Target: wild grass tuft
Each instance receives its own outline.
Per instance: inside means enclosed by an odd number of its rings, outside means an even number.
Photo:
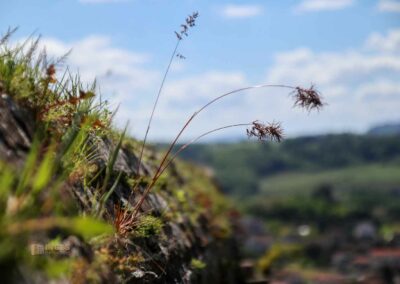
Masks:
[[[97,139],[112,136],[110,125],[113,114],[107,108],[107,103],[101,99],[95,98],[96,84],[83,85],[78,75],[73,75],[68,69],[59,75],[58,63],[66,58],[53,59],[47,58],[45,51],[38,51],[39,39],[30,38],[22,43],[12,45],[8,42],[17,29],[9,29],[5,35],[0,38],[0,94],[2,100],[12,100],[33,114],[34,137],[26,156],[21,170],[11,163],[0,160],[0,223],[3,228],[0,238],[0,248],[7,247],[0,255],[0,267],[5,263],[23,264],[36,267],[40,265],[43,271],[49,271],[48,277],[56,276],[55,269],[60,268],[56,260],[44,262],[28,253],[29,240],[56,233],[61,236],[72,234],[87,241],[102,234],[113,234],[113,227],[95,214],[83,214],[74,201],[72,188],[78,183],[84,183],[90,177],[100,184],[100,198],[91,199],[93,207],[101,209],[114,189],[118,179],[109,185],[110,174],[124,136],[122,134],[107,164],[108,171],[102,176],[97,172]],[[71,258],[67,262],[74,263],[77,259]],[[86,189],[93,189],[91,184]]]

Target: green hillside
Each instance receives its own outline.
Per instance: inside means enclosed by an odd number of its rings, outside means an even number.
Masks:
[[[372,164],[370,165],[349,167],[332,170],[327,170],[316,173],[291,173],[281,174],[261,180],[261,189],[259,193],[246,199],[246,201],[241,202],[243,211],[259,217],[263,217],[267,220],[275,219],[297,223],[308,222],[325,223],[342,222],[351,222],[357,219],[370,219],[379,222],[394,222],[400,217],[400,204],[397,200],[400,196],[400,165]]]
[[[387,165],[385,164],[369,164],[362,166],[356,166],[318,172],[300,173],[288,173],[280,174],[264,179],[260,182],[261,186],[260,194],[271,196],[301,195],[308,195],[314,190],[324,185],[329,185],[336,191],[352,191],[360,189],[371,190],[382,190],[394,189],[400,185],[400,165],[396,164]]]
[[[342,135],[332,135],[296,138],[287,140],[280,144],[267,143],[263,144],[248,142],[225,144],[201,144],[192,146],[182,153],[182,158],[209,166],[215,170],[216,177],[226,192],[230,193],[236,196],[244,196],[264,191],[264,188],[272,188],[266,184],[266,178],[275,177],[271,183],[280,178],[287,179],[278,175],[285,173],[311,173],[316,182],[322,177],[314,174],[330,170],[355,167],[354,172],[361,166],[377,163],[385,164],[390,163],[395,167],[400,164],[400,137],[396,135],[386,136],[340,134]],[[392,174],[378,168],[371,168],[367,167],[366,170],[385,179]],[[299,176],[300,180],[290,179],[289,183],[302,183],[303,176]],[[335,171],[326,175],[333,175],[333,180],[340,172]],[[352,172],[345,171],[348,175],[352,176]]]
[[[195,145],[183,154],[184,158],[210,167],[214,170],[216,178],[224,190],[234,198],[242,212],[264,220],[267,226],[276,221],[287,225],[311,222],[324,230],[326,224],[353,223],[357,220],[369,219],[379,223],[396,222],[400,216],[400,159],[400,149],[399,136],[394,135],[388,136],[358,135],[343,134],[289,139],[281,144],[244,142],[228,144],[207,144]]]

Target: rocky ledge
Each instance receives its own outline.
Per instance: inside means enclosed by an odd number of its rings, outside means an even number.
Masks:
[[[224,199],[212,179],[200,168],[179,161],[173,164],[146,199],[141,209],[141,216],[150,216],[148,227],[145,223],[132,230],[131,234],[120,236],[115,233],[107,238],[86,240],[69,232],[60,234],[60,227],[44,232],[29,232],[28,242],[47,243],[57,234],[59,243],[68,247],[66,253],[57,255],[57,259],[75,259],[71,274],[57,279],[51,279],[38,267],[30,267],[23,262],[10,263],[1,258],[0,267],[2,276],[8,274],[6,281],[24,283],[212,283],[242,283],[238,267],[239,259],[230,209],[219,200]],[[160,156],[157,151],[146,149],[144,162],[141,172],[146,173],[139,177],[136,171],[138,160],[136,156],[138,144],[127,138],[122,145],[112,171],[121,174],[116,186],[106,204],[106,209],[102,219],[111,224],[116,212],[116,204],[136,203],[142,195],[146,183],[155,169]],[[0,162],[13,165],[15,169],[22,168],[29,153],[36,128],[32,112],[19,106],[10,97],[3,93],[0,97]],[[79,214],[89,214],[94,199],[98,198],[97,187],[85,187],[79,178],[67,177],[62,188],[63,196],[77,205]],[[96,153],[91,165],[98,172],[105,168],[116,143],[111,139],[103,137],[91,140]],[[132,193],[132,184],[141,180],[136,192]],[[116,181],[117,174],[111,175],[110,185]]]

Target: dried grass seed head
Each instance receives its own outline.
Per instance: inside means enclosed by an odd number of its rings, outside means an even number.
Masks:
[[[314,88],[313,84],[310,88],[306,89],[307,88],[296,87],[294,91],[293,91],[295,102],[294,106],[299,106],[306,109],[310,112],[313,108],[318,110],[324,106],[320,93]]]
[[[268,140],[272,141],[281,142],[283,138],[283,130],[281,126],[281,123],[275,122],[264,124],[260,122],[256,121],[254,121],[250,129],[247,129],[247,134],[249,138],[254,137],[255,137],[259,140]]]
[[[192,14],[188,16],[185,20],[185,23],[180,25],[181,27],[181,28],[180,32],[175,31],[175,34],[179,41],[183,39],[183,36],[188,36],[188,32],[190,28],[193,28],[196,24],[196,19],[198,18],[199,14],[198,12],[193,12]]]

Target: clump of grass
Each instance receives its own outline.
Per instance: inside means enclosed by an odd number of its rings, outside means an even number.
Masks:
[[[246,131],[248,137],[255,137],[259,140],[268,140],[281,142],[283,138],[283,130],[281,123],[273,122],[264,124],[256,120],[252,122],[228,125],[213,129],[202,134],[182,146],[172,155],[172,151],[183,133],[197,116],[211,105],[228,96],[248,90],[264,88],[282,88],[291,90],[294,101],[294,105],[310,111],[314,109],[320,110],[324,104],[320,95],[313,85],[309,88],[276,84],[263,84],[261,85],[249,86],[233,90],[216,97],[201,107],[188,118],[178,133],[172,141],[157,167],[151,181],[147,186],[140,199],[135,206],[132,213],[132,218],[125,218],[133,225],[144,201],[160,177],[171,164],[178,154],[189,146],[205,136],[224,129],[235,127],[249,127]],[[140,177],[140,169],[144,150],[154,114],[174,57],[183,58],[185,57],[177,53],[179,45],[184,36],[188,36],[188,30],[195,26],[199,14],[196,12],[186,18],[185,23],[181,25],[182,28],[180,32],[174,32],[177,38],[177,42],[162,80],[150,117],[140,152],[137,173]],[[137,184],[131,192],[136,192]]]
[[[125,236],[130,233],[133,232],[135,236],[140,237],[149,237],[155,235],[159,235],[161,231],[163,223],[160,219],[151,215],[143,215],[138,219],[132,214],[132,210],[127,206],[123,208],[119,204],[115,206],[114,213],[114,225],[116,233],[121,236]]]
[[[95,215],[84,216],[72,200],[72,186],[89,175],[97,175],[96,180],[100,183],[107,181],[96,172],[98,168],[94,162],[96,158],[96,140],[110,133],[112,114],[107,108],[107,102],[95,98],[96,83],[85,86],[81,83],[79,76],[72,76],[68,69],[58,77],[57,65],[63,58],[52,60],[48,59],[44,51],[37,53],[39,38],[35,40],[28,40],[21,44],[9,47],[8,41],[17,29],[10,30],[0,40],[0,92],[4,100],[12,100],[33,114],[34,137],[21,170],[6,161],[0,161],[0,223],[4,229],[0,236],[0,246],[9,248],[0,254],[0,266],[6,263],[22,264],[37,267],[44,271],[48,271],[48,277],[56,277],[57,273],[52,273],[65,266],[53,259],[45,262],[27,253],[28,241],[36,236],[43,238],[55,232],[61,236],[72,234],[80,237],[86,241],[102,234],[113,234],[112,226]],[[93,199],[95,207],[102,209],[101,202],[106,202],[115,184],[105,185],[101,184],[98,188],[103,189],[103,198]],[[117,143],[108,165],[110,169],[115,161],[115,154],[121,146]],[[64,261],[73,263],[78,260],[72,258]],[[10,275],[15,272],[10,270]]]
[[[90,124],[92,133],[99,134],[99,130],[107,129],[111,123],[112,113],[107,110],[107,101],[95,101],[95,96],[96,82],[87,86],[83,86],[78,75],[73,76],[68,69],[57,79],[57,65],[65,60],[65,56],[51,60],[47,56],[45,50],[41,51],[36,57],[38,46],[39,38],[35,40],[29,39],[22,43],[9,48],[8,41],[16,29],[8,31],[1,39],[0,52],[1,53],[0,68],[2,91],[10,96],[20,104],[28,108],[34,112],[37,121],[43,124],[49,133],[56,134],[60,138],[73,128],[81,128],[83,124]]]
[[[42,131],[40,139],[44,140],[44,145],[50,141],[54,144],[53,152],[57,153],[55,157],[55,164],[58,168],[63,167],[63,176],[71,184],[79,183],[84,180],[83,185],[87,193],[94,183],[96,188],[95,195],[90,202],[92,215],[97,217],[103,214],[105,204],[118,184],[121,173],[117,174],[117,178],[111,182],[111,177],[114,173],[113,169],[124,138],[126,129],[122,133],[111,152],[104,168],[99,169],[95,162],[99,159],[97,145],[98,139],[114,136],[110,127],[114,113],[108,110],[108,103],[100,98],[96,100],[96,81],[84,87],[78,75],[72,75],[68,68],[57,77],[57,65],[65,59],[64,57],[49,61],[44,50],[36,56],[39,38],[30,43],[29,39],[21,44],[10,48],[7,43],[12,34],[16,30],[10,30],[1,38],[0,79],[3,92],[11,97],[20,104],[31,110],[34,114],[37,128]],[[56,167],[52,173],[58,172]]]

